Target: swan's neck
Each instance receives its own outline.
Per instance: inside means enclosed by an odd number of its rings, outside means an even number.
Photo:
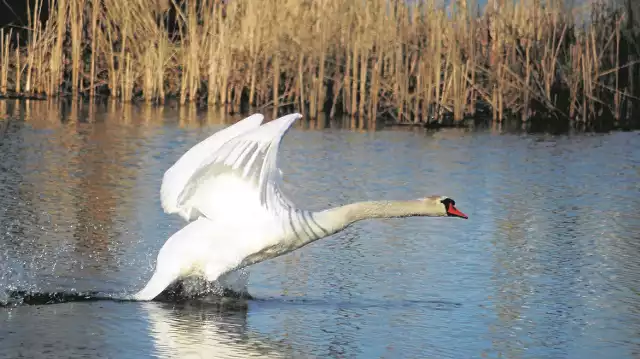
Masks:
[[[321,217],[321,223],[331,224],[337,231],[341,230],[358,221],[366,219],[379,218],[391,218],[417,216],[436,215],[436,209],[430,210],[422,200],[409,200],[407,201],[374,201],[358,202],[319,212],[317,215]]]
[[[407,201],[378,201],[358,202],[318,212],[313,212],[297,209],[289,209],[282,222],[284,232],[276,234],[273,241],[269,240],[270,244],[256,252],[244,258],[239,267],[243,267],[288,253],[320,239],[331,235],[343,230],[352,224],[363,219],[378,218],[388,218],[418,216],[447,216],[443,206],[439,207],[421,200],[411,200]]]
[[[298,246],[302,246],[321,238],[329,236],[343,230],[353,223],[366,219],[379,218],[392,218],[416,216],[442,216],[447,214],[442,209],[435,207],[431,208],[428,204],[420,200],[410,200],[406,201],[374,201],[358,202],[322,211],[318,212],[303,212],[305,218],[301,221],[296,221],[297,227],[306,227],[304,231],[297,230],[295,235]]]

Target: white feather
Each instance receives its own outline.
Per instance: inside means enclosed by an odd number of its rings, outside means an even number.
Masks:
[[[240,221],[245,224],[247,216],[265,216],[277,222],[281,221],[283,216],[293,205],[284,195],[280,189],[282,175],[277,165],[277,154],[281,140],[294,121],[302,117],[300,113],[284,116],[235,137],[223,144],[216,152],[212,153],[188,179],[178,197],[177,203],[178,207],[191,209],[210,219],[229,221]]]
[[[262,114],[254,114],[224,129],[213,134],[190,149],[171,167],[164,174],[160,192],[161,196],[161,203],[163,208],[166,213],[171,214],[177,213],[183,218],[188,221],[194,220],[198,217],[199,213],[192,208],[187,206],[182,206],[178,204],[178,197],[191,177],[200,167],[203,162],[218,150],[226,143],[235,137],[260,126],[264,118]]]

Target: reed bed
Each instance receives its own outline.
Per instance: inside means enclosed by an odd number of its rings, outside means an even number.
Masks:
[[[249,106],[278,110],[290,106],[315,119],[324,111],[332,118],[341,113],[371,120],[384,116],[398,123],[416,123],[452,121],[483,115],[498,121],[514,116],[526,122],[536,118],[557,118],[588,124],[607,119],[618,126],[640,115],[640,66],[640,44],[630,0],[625,7],[598,1],[582,8],[571,8],[562,0],[490,1],[483,10],[472,1],[453,1],[447,8],[439,7],[434,0],[417,1],[367,0],[358,1],[312,0],[227,0],[190,0],[153,3],[141,0],[31,0],[28,30],[19,32],[9,28],[0,30],[0,93],[5,94],[60,96],[108,96],[125,101],[140,100],[161,103],[169,98],[221,107],[234,113]],[[48,1],[48,14],[42,15],[43,1]],[[27,41],[17,41],[20,34],[27,33]]]

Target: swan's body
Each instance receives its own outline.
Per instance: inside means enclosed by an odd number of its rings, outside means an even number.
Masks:
[[[225,273],[291,252],[321,238],[329,236],[360,220],[369,218],[419,216],[448,216],[467,217],[455,208],[455,202],[447,197],[435,196],[417,200],[360,202],[318,212],[299,209],[284,196],[280,189],[282,175],[277,166],[277,153],[281,140],[294,121],[302,117],[298,114],[290,114],[260,126],[263,116],[253,115],[213,135],[195,146],[164,174],[161,192],[162,206],[167,213],[176,213],[191,222],[168,239],[158,254],[155,272],[145,287],[133,296],[138,300],[152,300],[177,279],[193,275],[204,276],[207,281],[215,281]]]

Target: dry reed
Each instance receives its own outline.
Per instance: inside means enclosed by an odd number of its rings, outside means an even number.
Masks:
[[[526,122],[536,115],[562,117],[586,123],[607,115],[619,123],[639,115],[639,99],[638,34],[633,28],[630,1],[627,8],[593,2],[586,11],[592,18],[581,22],[578,9],[568,9],[565,1],[522,0],[518,2],[491,0],[480,13],[474,1],[452,1],[448,8],[438,8],[435,0],[413,1],[368,0],[355,2],[290,0],[173,1],[167,6],[150,6],[147,1],[50,0],[47,21],[41,23],[42,0],[37,0],[30,10],[27,45],[19,45],[12,28],[0,31],[0,93],[108,96],[126,101],[141,98],[148,102],[161,102],[170,96],[182,103],[199,101],[222,106],[229,112],[241,111],[242,104],[279,109],[291,105],[313,118],[326,111],[332,117],[341,112],[372,120],[381,115],[392,117],[397,124],[439,121],[449,117],[456,121],[488,111],[497,122],[512,113]]]

